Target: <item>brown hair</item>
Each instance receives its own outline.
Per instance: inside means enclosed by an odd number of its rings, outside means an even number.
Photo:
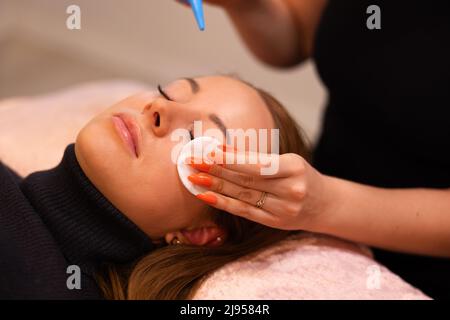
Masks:
[[[205,277],[222,266],[239,258],[282,240],[292,233],[292,231],[279,230],[268,227],[210,207],[216,224],[228,231],[227,241],[219,247],[207,247],[187,245],[166,245],[153,251],[133,264],[125,266],[109,266],[98,278],[98,283],[107,299],[188,299],[192,298]],[[279,148],[280,154],[287,153],[296,153],[309,160],[310,152],[302,131],[283,106],[270,94],[250,84],[240,80],[257,91],[271,112],[275,125],[279,129],[280,139]]]

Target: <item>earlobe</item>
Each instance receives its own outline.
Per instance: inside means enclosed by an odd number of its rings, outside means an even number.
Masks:
[[[201,246],[205,246],[212,247],[221,245],[225,242],[226,238],[226,233],[224,229],[217,226],[210,227],[201,227],[188,230],[182,230],[181,232],[186,240],[191,244]]]
[[[198,227],[190,229],[185,229],[181,231],[176,232],[172,232],[165,235],[165,240],[167,244],[172,245],[186,244],[190,245],[203,246],[214,247],[219,246],[225,243],[227,237],[227,233],[224,229],[217,226],[209,226],[207,227]]]
[[[187,244],[188,242],[181,233],[182,232],[172,232],[165,235],[165,240],[167,244],[172,245]]]

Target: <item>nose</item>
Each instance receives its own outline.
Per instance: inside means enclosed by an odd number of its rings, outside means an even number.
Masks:
[[[146,123],[149,123],[149,126],[155,136],[161,137],[165,135],[169,132],[172,114],[169,110],[172,108],[168,105],[172,102],[166,100],[162,98],[157,98],[146,106],[142,112],[146,119]]]

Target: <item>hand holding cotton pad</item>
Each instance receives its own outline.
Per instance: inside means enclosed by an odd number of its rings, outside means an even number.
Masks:
[[[193,157],[198,158],[202,158],[204,162],[209,163],[213,163],[213,161],[207,158],[207,154],[215,150],[217,150],[221,142],[214,138],[206,136],[202,136],[192,140],[188,143],[182,148],[177,160],[177,168],[179,177],[186,189],[195,195],[206,192],[209,189],[196,185],[189,181],[188,176],[192,174],[198,173],[198,171],[190,166],[191,165],[185,163],[186,159]]]

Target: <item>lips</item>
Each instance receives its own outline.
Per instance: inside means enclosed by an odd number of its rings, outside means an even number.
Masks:
[[[130,115],[123,113],[119,113],[121,114],[116,114],[112,117],[115,127],[131,154],[136,157],[139,157],[140,151],[140,129],[135,119]]]

